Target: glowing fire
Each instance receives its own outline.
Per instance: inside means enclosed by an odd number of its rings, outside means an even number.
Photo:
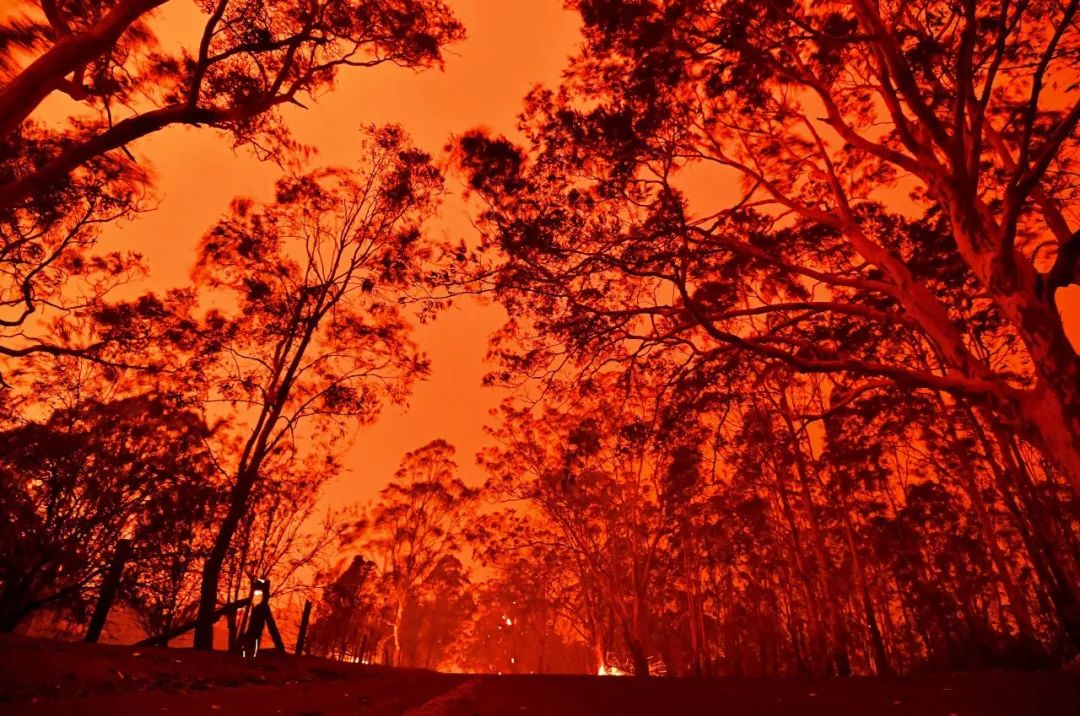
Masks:
[[[614,666],[600,665],[598,672],[598,676],[626,676],[626,672]]]

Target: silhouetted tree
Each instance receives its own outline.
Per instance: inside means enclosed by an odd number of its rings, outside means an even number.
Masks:
[[[536,518],[516,513],[511,507],[496,511],[486,511],[471,530],[470,536],[483,566],[494,574],[477,585],[477,607],[470,629],[457,646],[459,662],[464,668],[481,672],[514,673],[574,673],[595,671],[597,666],[584,597],[573,563],[567,560],[556,536],[543,528]]]
[[[423,236],[423,222],[434,209],[443,181],[427,155],[411,147],[399,127],[369,130],[364,141],[359,169],[326,169],[279,181],[275,203],[261,206],[243,198],[234,202],[230,215],[204,236],[194,277],[198,286],[235,309],[210,309],[203,320],[203,399],[207,405],[229,406],[235,416],[233,439],[221,443],[216,457],[232,486],[216,538],[204,566],[196,647],[212,647],[212,616],[218,599],[220,572],[241,522],[251,509],[254,490],[270,472],[288,473],[288,463],[305,454],[331,460],[333,444],[351,424],[373,421],[384,401],[403,401],[412,382],[427,372],[427,362],[408,338],[410,326],[401,304],[414,292],[422,293],[430,278],[431,243]]]
[[[391,483],[382,490],[367,522],[359,525],[356,539],[381,569],[392,592],[394,665],[412,666],[417,655],[415,642],[406,643],[404,634],[409,609],[420,606],[424,591],[433,589],[461,570],[456,554],[463,545],[464,531],[475,506],[476,491],[469,488],[456,476],[457,467],[453,459],[454,448],[445,441],[438,439],[406,454]],[[460,584],[463,577],[458,576],[450,581]]]
[[[144,365],[129,355],[126,360],[106,354],[114,338],[107,333],[90,340],[43,329],[42,324],[70,312],[92,317],[104,309],[109,290],[142,272],[138,256],[123,251],[95,254],[93,249],[102,225],[129,218],[147,207],[153,176],[136,162],[127,145],[171,125],[208,126],[228,133],[236,146],[249,146],[260,157],[292,165],[308,151],[292,140],[279,109],[286,104],[301,107],[304,99],[332,88],[339,69],[391,63],[416,69],[440,65],[442,47],[463,37],[463,29],[440,0],[216,0],[191,4],[153,0],[23,0],[0,17],[0,357],[19,358],[34,354],[77,355],[110,364]],[[200,12],[202,29],[177,50],[157,39],[157,9]],[[67,122],[50,123],[34,115],[47,99],[69,99]]]
[[[694,448],[699,437],[691,427],[672,421],[665,424],[663,384],[655,384],[657,373],[602,374],[567,395],[571,409],[548,408],[534,413],[530,408],[504,407],[502,425],[493,433],[502,445],[483,456],[492,477],[488,487],[506,499],[522,500],[539,510],[556,536],[564,559],[575,566],[581,587],[594,599],[593,612],[611,611],[632,661],[635,675],[648,675],[648,643],[655,614],[654,598],[658,584],[673,566],[664,556],[679,519],[679,500],[665,499],[672,486],[666,482],[675,461],[681,458],[680,448]],[[593,616],[592,635],[599,668],[603,668],[602,616]]]
[[[342,660],[353,659],[373,664],[379,647],[389,632],[391,620],[388,615],[392,608],[387,599],[377,565],[361,556],[354,556],[347,566],[323,591],[310,630],[308,653]]]
[[[43,422],[28,424],[0,433],[0,497],[6,517],[2,531],[3,558],[0,570],[0,629],[11,630],[35,610],[54,605],[83,609],[83,590],[93,585],[107,565],[120,536],[132,538],[134,549],[132,564],[134,573],[156,572],[172,539],[189,539],[201,528],[218,500],[211,461],[205,447],[209,429],[199,416],[154,396],[137,396],[108,402],[88,400],[76,407],[55,411]]]

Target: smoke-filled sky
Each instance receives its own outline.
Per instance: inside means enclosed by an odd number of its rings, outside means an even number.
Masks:
[[[452,135],[478,126],[513,134],[524,95],[537,83],[554,84],[578,40],[577,16],[563,9],[561,0],[450,0],[450,4],[467,29],[468,39],[448,49],[444,70],[418,72],[389,65],[341,72],[337,87],[304,110],[289,108],[285,114],[296,139],[317,149],[315,164],[339,164],[354,161],[360,125],[393,122],[403,125],[420,147],[437,154]],[[376,424],[361,429],[344,461],[349,471],[330,485],[323,498],[329,504],[343,504],[371,499],[391,477],[403,453],[440,436],[456,446],[463,477],[472,484],[483,479],[473,459],[484,438],[483,427],[501,396],[496,390],[481,388],[487,337],[500,323],[503,310],[466,299],[442,314],[434,324],[419,327],[415,337],[433,360],[433,375],[418,386],[407,410],[391,406]],[[122,246],[142,252],[150,267],[152,288],[161,289],[186,284],[199,237],[224,213],[233,196],[269,197],[280,170],[275,164],[259,162],[248,150],[233,150],[226,135],[202,129],[173,128],[144,139],[131,148],[140,161],[156,169],[159,203],[157,210],[114,232],[110,238]],[[169,5],[152,22],[164,44],[197,40],[204,20],[193,5]],[[453,239],[474,235],[461,196],[461,181],[450,177],[445,205],[433,228]]]
[[[304,110],[289,107],[285,115],[296,139],[317,149],[315,164],[339,164],[354,161],[360,125],[392,122],[402,124],[421,147],[437,155],[451,136],[477,126],[513,135],[524,95],[534,84],[554,84],[578,41],[578,18],[557,0],[447,0],[467,29],[468,39],[448,50],[445,69],[417,72],[389,65],[341,72],[337,87]],[[347,473],[330,484],[323,497],[326,504],[341,505],[371,499],[391,477],[402,454],[439,436],[456,445],[463,478],[476,485],[483,479],[473,457],[484,441],[484,426],[501,396],[497,390],[481,388],[487,337],[504,317],[500,308],[464,300],[442,315],[435,324],[420,327],[415,337],[433,360],[433,375],[418,386],[407,410],[391,406],[375,425],[360,429],[345,460]],[[141,140],[132,148],[139,160],[157,170],[159,207],[110,235],[118,245],[143,252],[151,268],[151,287],[161,289],[186,284],[198,239],[223,213],[235,195],[267,199],[281,170],[273,164],[260,162],[247,150],[233,150],[226,135],[202,129],[172,128]],[[164,44],[195,41],[205,20],[193,4],[174,4],[156,16],[153,24]],[[450,176],[444,208],[433,226],[452,239],[475,237],[461,196],[461,180]],[[1080,341],[1080,288],[1074,286],[1065,302],[1067,327],[1075,343]],[[690,194],[724,192],[715,181],[700,177],[685,187]]]

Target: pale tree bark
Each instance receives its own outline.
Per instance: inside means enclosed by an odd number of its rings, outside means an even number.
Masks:
[[[780,508],[788,527],[789,547],[793,562],[791,569],[799,576],[807,611],[807,619],[811,647],[808,666],[815,673],[827,671],[826,664],[830,661],[828,638],[822,626],[821,610],[828,607],[822,604],[814,587],[814,580],[807,565],[807,559],[803,552],[803,543],[802,532],[788,495],[788,489],[785,478],[787,471],[774,459],[772,463],[775,491]]]
[[[121,0],[94,25],[79,33],[65,35],[0,90],[0,140],[9,136],[38,106],[48,95],[60,87],[68,75],[85,66],[108,51],[131,26],[152,10],[164,4],[168,0]]]
[[[1064,109],[1036,146],[1032,130],[1048,68],[1080,5],[1072,0],[1054,11],[1048,35],[1030,35],[1042,43],[1021,119],[1022,135],[1011,147],[987,116],[1007,44],[1022,42],[1024,4],[1005,6],[997,26],[979,29],[973,5],[965,5],[957,20],[961,42],[955,51],[954,88],[936,87],[952,95],[952,102],[933,106],[900,45],[901,18],[885,19],[882,8],[867,0],[858,0],[850,5],[862,31],[862,68],[872,81],[867,87],[881,99],[881,123],[892,125],[899,140],[896,146],[859,131],[845,113],[839,89],[816,75],[804,58],[807,38],[794,39],[761,56],[779,76],[804,88],[823,105],[825,117],[812,118],[791,107],[795,123],[783,129],[792,133],[796,125],[810,137],[813,154],[798,163],[814,162],[834,205],[825,209],[815,200],[803,201],[755,151],[759,126],[743,127],[736,120],[729,126],[740,136],[747,159],[739,159],[701,123],[701,155],[743,173],[769,200],[805,219],[838,230],[854,251],[885,277],[875,288],[900,304],[943,360],[946,377],[967,379],[954,382],[952,392],[969,394],[1013,420],[1024,437],[1044,451],[1080,495],[1080,358],[1064,331],[1055,299],[1056,288],[1080,281],[1080,233],[1070,227],[1056,200],[1039,184],[1060,150],[1080,125],[1080,102]],[[1022,343],[1032,365],[1031,386],[1017,389],[970,353],[964,333],[949,319],[945,304],[916,279],[900,257],[865,234],[849,197],[850,185],[837,165],[836,153],[817,130],[821,125],[836,133],[854,154],[892,166],[914,178],[948,219],[957,253]],[[1015,247],[1018,219],[1030,205],[1043,219],[1047,233],[1058,243],[1057,258],[1051,270],[1040,274],[1029,257]],[[931,389],[937,377],[896,371],[897,366],[868,366],[848,361],[849,369],[893,377]],[[999,206],[991,204],[983,162],[995,160],[1006,173]],[[979,32],[990,32],[993,59],[977,68],[970,56]],[[826,366],[792,358],[791,364],[818,371]]]
[[[805,512],[817,563],[826,617],[830,633],[832,663],[837,675],[848,676],[851,672],[847,631],[839,605],[835,599],[831,584],[833,565],[822,535],[818,510],[814,502],[811,490],[811,480],[802,445],[802,431],[796,429],[785,388],[779,390],[779,409],[787,430],[795,465],[803,508]]]
[[[394,666],[408,666],[402,646],[402,634],[408,596],[407,591],[398,588],[396,596],[395,616],[394,618],[392,635],[394,652]]]

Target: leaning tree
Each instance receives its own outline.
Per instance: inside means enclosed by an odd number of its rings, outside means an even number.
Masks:
[[[1068,210],[1076,197],[1077,2],[883,3],[718,2],[577,0],[587,46],[572,62],[561,88],[532,93],[523,127],[531,145],[524,153],[503,140],[470,133],[457,143],[473,190],[484,199],[488,245],[498,257],[486,273],[509,306],[534,307],[536,332],[558,337],[547,343],[591,357],[613,345],[677,345],[712,359],[737,351],[834,377],[842,399],[889,385],[942,392],[971,401],[1039,447],[1080,491],[1080,361],[1063,328],[1057,289],[1076,282],[1080,239]],[[551,351],[507,351],[536,373]]]
[[[261,205],[246,199],[235,200],[228,215],[203,237],[194,274],[195,285],[209,304],[200,323],[201,337],[187,368],[198,374],[202,400],[209,414],[224,412],[232,427],[216,448],[220,466],[231,485],[227,506],[203,569],[196,646],[210,649],[221,568],[262,481],[297,470],[298,462],[316,456],[328,472],[349,426],[374,420],[385,401],[403,402],[413,382],[428,372],[427,359],[410,340],[410,306],[426,317],[435,306],[425,298],[440,273],[432,267],[438,254],[422,228],[441,194],[442,177],[426,154],[412,147],[399,127],[368,130],[357,168],[320,170],[279,180],[275,201]]]

